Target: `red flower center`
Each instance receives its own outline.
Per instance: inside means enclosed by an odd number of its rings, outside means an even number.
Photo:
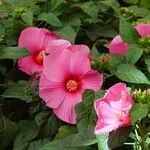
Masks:
[[[75,80],[71,80],[73,79],[69,80],[66,82],[66,89],[70,92],[75,92],[79,89],[80,85],[80,82],[79,82]]]
[[[44,54],[42,50],[41,52],[37,53],[36,52],[33,56],[34,61],[38,64],[41,65],[43,65]]]

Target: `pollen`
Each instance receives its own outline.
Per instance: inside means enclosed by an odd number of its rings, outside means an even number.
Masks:
[[[116,117],[119,121],[123,121],[125,116],[126,115],[122,112],[116,112],[114,113]]]
[[[69,92],[73,92],[77,90],[78,88],[80,83],[74,80],[69,80],[66,84],[66,88]]]

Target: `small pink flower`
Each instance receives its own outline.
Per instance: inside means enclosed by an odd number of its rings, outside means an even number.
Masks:
[[[18,65],[19,69],[28,74],[31,75],[34,73],[38,72],[39,74],[42,70],[43,66],[43,60],[45,56],[45,51],[47,48],[47,43],[50,41],[54,40],[59,39],[58,36],[46,29],[44,28],[31,27],[24,29],[21,33],[21,34],[19,38],[19,44],[18,42],[19,47],[24,48],[25,48],[32,54],[29,56],[21,58],[18,62]]]
[[[109,50],[111,54],[126,55],[128,47],[128,44],[124,42],[120,36],[121,35],[118,35],[115,37],[114,38],[109,45]]]
[[[133,102],[133,101],[130,94],[127,89],[126,85],[122,83],[117,83],[119,84],[116,84],[110,88],[109,89],[103,98],[96,100],[94,104],[95,106],[95,108],[98,118],[97,124],[95,130],[95,134],[101,134],[105,133],[110,132],[124,126],[129,126],[131,125],[131,121],[129,113],[130,108],[131,109]]]
[[[85,55],[80,52],[76,52],[72,53],[72,52],[67,50],[63,50],[59,55],[58,57],[55,57],[55,55],[48,55],[44,61],[44,67],[42,75],[40,80],[39,93],[40,97],[45,101],[47,106],[51,108],[53,108],[53,110],[57,117],[66,122],[72,124],[76,124],[76,119],[75,106],[82,101],[82,93],[83,93],[85,89],[91,89],[95,91],[99,90],[101,87],[103,81],[103,77],[102,74],[101,74],[96,71],[91,69],[90,62],[90,60]]]
[[[109,50],[111,54],[125,55],[127,54],[127,50],[129,46],[128,43],[125,43],[120,36],[121,35],[118,35],[115,37],[114,38],[109,45]],[[137,24],[139,25],[135,26],[135,28],[139,34],[140,34],[142,38],[146,36],[150,35],[150,24]]]

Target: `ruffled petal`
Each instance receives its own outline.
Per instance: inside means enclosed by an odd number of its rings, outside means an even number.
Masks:
[[[119,83],[117,84],[116,84],[110,88],[109,89],[105,95],[105,99],[106,98],[108,103],[110,103],[110,104],[114,109],[119,110],[125,111],[129,111],[129,110],[131,107],[133,103],[133,101],[131,97],[131,95],[128,91],[126,85],[123,83]]]
[[[44,74],[42,74],[40,79],[39,92],[39,96],[45,101],[47,106],[51,108],[55,108],[59,107],[59,106],[64,100],[66,96],[66,93],[63,86],[63,83],[61,83],[53,82],[47,79]]]
[[[73,45],[68,48],[68,49],[73,52],[80,52],[84,54],[89,55],[90,54],[90,50],[88,46],[84,45]]]
[[[150,24],[139,24],[135,27],[139,34],[143,37],[150,35]]]
[[[30,52],[34,53],[45,50],[46,48],[47,41],[57,39],[59,38],[53,33],[46,29],[42,28],[32,27],[31,27],[24,29],[21,33],[21,34],[19,38],[19,47],[25,48],[29,50]]]
[[[103,81],[103,75],[94,70],[91,69],[91,70],[83,75],[81,80],[82,80],[83,87],[86,89],[90,89],[96,91],[97,91],[101,88]]]
[[[26,56],[28,57],[24,57],[18,60],[18,68],[22,71],[28,74],[28,75],[32,75],[34,73],[41,73],[43,68],[43,66],[41,65],[36,64],[33,59],[32,56]]]
[[[80,101],[81,103],[82,97],[82,93],[70,94],[68,93],[65,99],[61,105],[56,109],[54,109],[54,112],[58,118],[68,123],[72,124],[76,124],[76,116],[75,109],[76,103],[77,105]]]
[[[128,44],[123,41],[119,35],[117,35],[111,42],[109,45],[109,50],[111,54],[126,55],[127,54]]]
[[[56,53],[57,55],[62,51],[65,49],[66,49],[71,46],[71,43],[69,41],[60,39],[58,40],[49,40],[47,44],[46,51],[46,53],[51,54],[52,53]]]
[[[96,100],[94,104],[97,115],[100,120],[108,124],[117,123],[118,121],[115,115],[115,111],[106,101],[106,99],[102,98],[97,100]]]
[[[98,134],[103,134],[108,133],[114,130],[116,130],[117,126],[116,124],[107,124],[103,122],[102,123],[99,119],[95,128],[95,132],[94,130],[95,134],[100,135]]]

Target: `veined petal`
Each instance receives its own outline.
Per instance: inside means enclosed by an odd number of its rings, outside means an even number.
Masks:
[[[34,53],[45,50],[46,46],[48,40],[57,39],[59,38],[55,35],[55,34],[44,28],[30,27],[25,29],[21,32],[21,34],[19,38],[19,47],[25,48],[29,50],[32,53]]]
[[[80,52],[84,54],[88,54],[86,55],[90,54],[90,50],[88,46],[84,45],[73,45],[68,48],[68,49],[73,52]]]
[[[103,75],[94,70],[91,69],[91,70],[83,75],[81,81],[82,79],[82,83],[85,89],[90,89],[96,91],[97,91],[101,88],[103,81]]]
[[[50,80],[54,82],[64,82],[64,81],[69,74],[70,76],[70,70],[69,65],[70,57],[69,53],[71,52],[64,50],[66,51],[62,51],[56,58],[56,55],[48,55],[44,60],[44,67],[43,71],[46,77]]]
[[[60,39],[58,40],[49,40],[47,44],[46,51],[46,53],[51,54],[52,53],[56,53],[57,55],[65,49],[66,49],[71,46],[71,43],[69,41]]]
[[[57,117],[66,122],[72,124],[76,124],[76,116],[75,109],[76,103],[77,105],[80,101],[81,102],[82,93],[70,94],[68,93],[66,96],[66,97],[62,104],[56,109],[54,109],[54,113],[55,113]]]
[[[70,58],[70,69],[72,73],[72,74],[76,74],[81,77],[83,75],[89,71],[91,70],[91,66],[89,58],[85,56],[85,55],[80,52],[74,52],[76,53],[71,53],[70,56],[71,60]]]
[[[33,59],[32,56],[28,56],[24,57],[18,60],[18,68],[22,71],[30,75],[33,75],[31,74],[38,72],[36,73],[41,73],[42,71],[43,66],[36,64]]]
[[[66,93],[63,86],[63,83],[53,82],[47,79],[44,74],[42,74],[40,79],[39,92],[39,96],[45,101],[47,106],[51,108],[55,108],[59,107],[59,106],[64,100],[66,96]]]

